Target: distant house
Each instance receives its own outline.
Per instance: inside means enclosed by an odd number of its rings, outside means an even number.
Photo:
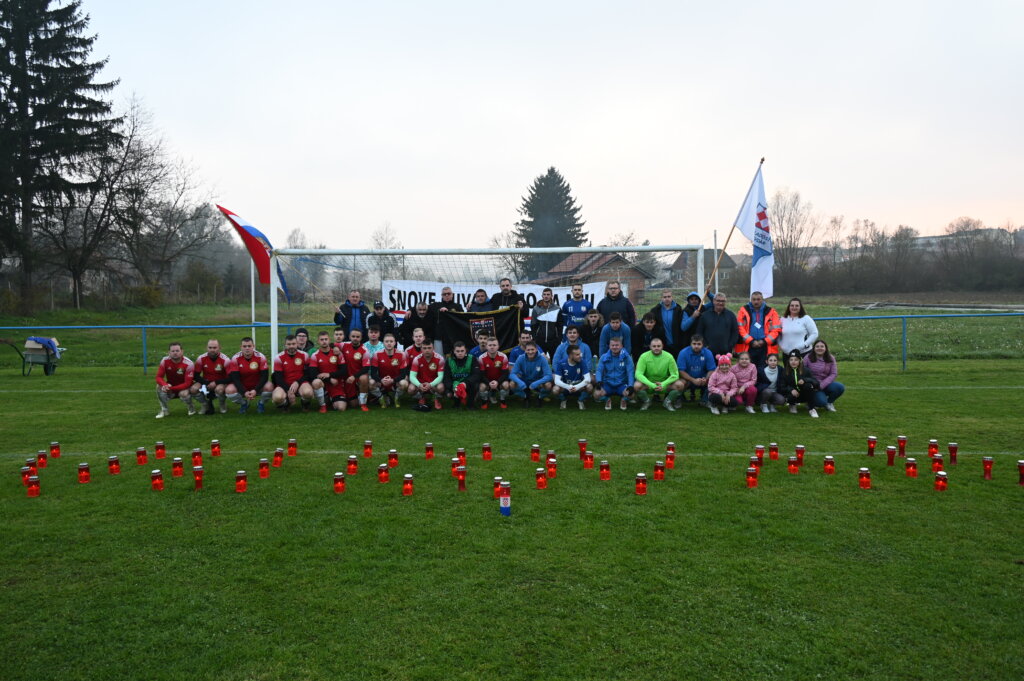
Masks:
[[[641,301],[648,284],[656,278],[656,274],[634,264],[619,254],[601,253],[578,253],[569,256],[529,283],[541,285],[555,285],[566,286],[577,283],[587,283],[616,280],[620,282],[632,302],[637,303]]]
[[[681,253],[669,269],[673,285],[699,289],[703,288],[703,282],[698,282],[697,269],[697,252],[691,251],[686,251]],[[718,254],[722,252],[722,257],[718,272],[720,287],[724,288],[724,284],[736,269],[737,265],[736,261],[726,253],[712,249],[704,249],[703,275],[705,280],[710,277],[718,258]]]
[[[964,240],[989,240],[1002,245],[1011,250],[1014,243],[1014,236],[1008,230],[1001,228],[983,228],[948,234],[915,237],[912,242],[915,247],[923,250],[936,252]]]

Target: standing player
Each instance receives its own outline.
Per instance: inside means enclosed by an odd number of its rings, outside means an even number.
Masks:
[[[499,343],[496,337],[488,337],[487,350],[479,359],[480,368],[483,375],[480,386],[479,395],[482,402],[481,409],[486,410],[488,406],[488,398],[491,404],[496,404],[500,401],[500,405],[503,410],[507,408],[506,400],[509,388],[509,381],[510,365],[507,357],[499,351]]]
[[[425,337],[421,345],[421,353],[413,361],[410,369],[408,393],[418,399],[418,407],[426,407],[427,397],[433,395],[433,406],[435,410],[442,410],[441,397],[444,393],[444,361],[434,354],[433,341]]]
[[[191,386],[190,391],[195,400],[199,402],[202,412],[206,414],[214,414],[213,400],[215,395],[219,401],[220,413],[226,413],[226,388],[231,382],[228,374],[230,358],[221,352],[218,339],[209,339],[206,352],[194,361],[195,371],[195,383]],[[205,387],[205,395],[203,389]]]
[[[275,387],[272,394],[272,400],[276,406],[286,412],[300,399],[306,405],[314,396],[313,390],[306,373],[308,358],[306,354],[298,349],[298,342],[295,335],[290,334],[285,337],[285,350],[275,357],[273,364],[273,382]]]
[[[331,408],[343,412],[347,406],[344,397],[344,381],[347,374],[347,368],[340,355],[336,353],[331,345],[328,333],[324,331],[318,334],[318,348],[316,352],[310,355],[308,362],[313,378],[311,385],[318,402],[320,413],[326,413],[328,409],[326,403],[328,398],[331,403]]]
[[[588,313],[593,307],[590,301],[584,298],[583,293],[583,286],[580,284],[573,284],[571,291],[571,298],[562,304],[562,311],[567,325],[574,325],[581,328],[584,324]]]
[[[569,345],[564,358],[557,361],[554,369],[552,394],[559,397],[561,409],[565,409],[567,398],[571,396],[576,396],[579,409],[584,411],[584,399],[594,391],[591,379],[589,357],[585,360],[582,356],[581,346],[576,345]]]
[[[163,418],[170,415],[169,406],[169,400],[176,398],[180,399],[188,405],[188,416],[195,415],[196,411],[194,407],[190,391],[194,378],[194,365],[192,361],[185,357],[180,343],[170,343],[168,351],[168,355],[163,358],[159,364],[156,376],[156,391],[161,407],[155,418]]]
[[[269,371],[266,357],[255,349],[252,337],[244,337],[241,341],[241,350],[230,359],[228,374],[231,381],[226,388],[227,398],[239,405],[239,413],[244,415],[249,407],[249,401],[258,397],[257,412],[262,414],[265,410],[265,403],[271,399],[274,385],[268,380]]]
[[[477,359],[468,355],[464,341],[455,341],[451,356],[447,358],[446,363],[444,382],[446,396],[451,397],[457,406],[473,408],[477,388],[480,382],[481,375]]]
[[[381,401],[381,408],[387,408],[389,400],[394,407],[398,407],[401,394],[408,389],[408,382],[405,377],[409,371],[405,353],[396,349],[397,345],[397,340],[394,333],[387,332],[383,337],[384,350],[376,354],[373,365],[373,370],[377,384],[382,394]]]

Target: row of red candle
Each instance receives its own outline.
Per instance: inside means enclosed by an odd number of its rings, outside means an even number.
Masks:
[[[887,452],[891,450],[896,450],[900,458],[905,458],[907,453],[907,445],[908,437],[900,434],[897,438],[897,445],[887,447]],[[957,465],[958,443],[954,442],[949,442],[947,446],[950,458],[950,464]],[[868,436],[867,441],[867,455],[870,457],[874,456],[877,443],[877,436]],[[929,440],[927,452],[929,457],[936,456],[939,452],[939,442],[935,439]]]

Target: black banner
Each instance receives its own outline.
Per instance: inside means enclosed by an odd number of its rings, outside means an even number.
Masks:
[[[517,306],[502,308],[495,312],[440,312],[438,319],[438,335],[452,343],[461,339],[470,349],[477,345],[476,334],[480,329],[484,329],[497,338],[502,351],[507,352],[518,344],[522,325],[520,310]]]

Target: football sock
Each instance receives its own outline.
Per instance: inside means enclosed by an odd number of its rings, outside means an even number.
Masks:
[[[315,390],[315,395],[319,405],[324,407],[325,403],[325,392],[323,388],[319,388]]]
[[[247,401],[242,393],[234,393],[226,397],[240,406],[247,403]]]

